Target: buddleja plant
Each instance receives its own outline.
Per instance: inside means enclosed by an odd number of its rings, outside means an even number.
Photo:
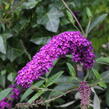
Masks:
[[[78,31],[66,31],[57,35],[53,36],[49,42],[40,49],[33,57],[22,69],[18,71],[18,74],[15,80],[15,84],[9,86],[9,90],[5,90],[8,94],[11,90],[11,93],[7,96],[9,97],[2,98],[0,102],[0,109],[4,109],[6,108],[11,109],[14,105],[16,109],[17,108],[21,108],[19,107],[26,108],[33,107],[38,105],[47,104],[54,100],[74,91],[76,91],[78,95],[79,93],[79,98],[81,101],[80,105],[81,109],[87,109],[91,106],[95,109],[95,105],[92,105],[91,98],[92,91],[95,95],[95,99],[99,100],[93,87],[97,86],[98,83],[101,87],[105,87],[106,86],[103,79],[99,73],[94,69],[91,68],[94,66],[95,60],[95,54],[93,49],[92,44],[87,38],[88,34],[93,28],[92,26],[90,27],[91,23],[89,20],[89,22],[85,32],[82,27],[75,15],[70,9],[64,0],[62,0],[62,2],[68,10],[67,13],[70,20],[73,25],[77,30]],[[69,56],[73,63],[75,63],[76,68],[76,72],[73,66],[69,63],[67,63],[71,76],[72,77],[66,78],[71,82],[70,85],[71,85],[68,89],[63,91],[49,88],[51,86],[55,83],[59,83],[59,78],[61,83],[61,79],[63,72],[64,71],[61,71],[49,77],[50,74],[54,66],[59,58],[64,58]],[[51,92],[57,95],[57,96],[53,98],[43,99],[43,98],[38,101],[37,100],[41,95],[46,93],[47,92]],[[90,83],[87,80],[90,71],[92,71],[96,77],[97,81]],[[31,97],[28,101],[28,103],[19,103],[16,101],[20,100],[20,102],[22,102],[26,100],[28,96],[32,95],[34,91],[36,91],[37,89],[37,93]],[[75,25],[73,21],[75,19],[76,23],[77,22],[78,26]],[[102,58],[102,59],[98,59],[97,62],[102,62],[100,61],[105,59]],[[37,80],[39,82],[33,83]],[[67,83],[62,82],[63,85]],[[71,104],[75,103],[74,102],[74,101],[70,103]],[[89,12],[89,17],[90,15],[90,10]],[[20,95],[22,95],[21,98],[20,99]],[[45,75],[45,77],[41,76]],[[24,92],[23,96],[22,94]]]

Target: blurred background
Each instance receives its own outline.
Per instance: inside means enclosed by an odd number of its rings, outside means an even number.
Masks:
[[[78,27],[78,25],[75,21],[71,16],[63,4],[61,0],[0,0],[0,91],[4,90],[6,88],[11,84],[14,83],[14,80],[17,74],[17,71],[22,68],[43,45],[47,43],[47,42],[51,37],[60,33],[64,31],[77,31],[77,29],[75,29],[74,24]],[[109,56],[109,0],[65,0],[69,7],[73,12],[81,24],[85,32],[89,22],[91,26],[88,32],[87,36],[90,41],[92,41],[95,53],[97,58],[102,56],[107,57]],[[109,88],[108,83],[104,83],[106,84],[101,86],[106,89],[103,89],[103,91],[99,91],[97,92],[100,97],[102,102],[101,105],[101,109],[109,109]],[[109,69],[109,57],[105,60],[108,64],[99,65],[97,64],[94,66],[98,72],[99,71],[101,75],[103,71],[108,71]],[[70,62],[68,58],[63,60],[61,58],[54,72],[59,71],[60,66],[62,71],[63,70],[67,73],[67,67],[65,64],[66,62]],[[53,102],[52,108],[51,109],[56,107],[54,105],[58,103],[59,104],[67,102],[74,98],[68,95],[66,98],[63,98],[57,101]],[[73,105],[73,109],[79,109],[78,106],[78,102],[77,102]],[[94,77],[91,73],[88,80],[90,81],[94,81],[90,79]],[[67,108],[63,107],[66,109],[71,109],[72,105]],[[64,76],[68,76],[70,74],[66,73],[65,74]]]

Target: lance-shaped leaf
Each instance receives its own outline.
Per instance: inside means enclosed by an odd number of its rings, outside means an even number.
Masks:
[[[101,57],[97,59],[96,60],[97,63],[105,64],[109,64],[109,57]]]
[[[46,85],[47,87],[50,86],[56,82],[64,72],[62,71],[59,72],[55,74],[49,78],[48,77]]]
[[[91,30],[95,27],[106,18],[107,14],[103,14],[101,15],[94,20],[91,24],[89,28],[88,33],[92,31]]]
[[[12,89],[10,88],[8,88],[0,92],[0,100],[1,100],[6,97],[7,97],[9,93],[10,93]]]
[[[101,80],[100,81],[98,84],[102,87],[106,88],[107,87],[104,81],[103,80],[103,79],[98,71],[94,69],[92,69],[93,72],[97,80]]]
[[[69,63],[67,63],[68,68],[70,73],[72,77],[75,77],[76,76],[76,72],[73,66]]]
[[[37,86],[37,87],[41,86],[44,82],[44,80],[40,80],[42,81],[39,81],[29,88],[28,88],[22,96],[20,101],[22,102],[23,101],[31,94],[34,92],[32,89],[33,86]]]

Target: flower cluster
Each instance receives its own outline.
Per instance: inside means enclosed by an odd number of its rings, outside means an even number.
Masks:
[[[11,85],[10,88],[12,88],[12,92],[10,96],[12,99],[17,100],[19,99],[20,94],[20,90],[18,88],[17,89],[15,85]]]
[[[0,109],[7,109],[5,108],[9,109],[12,109],[13,102],[14,100],[18,100],[19,99],[20,91],[19,89],[14,86],[16,85],[12,85],[8,87],[12,88],[12,91],[10,95],[9,94],[9,98],[5,98],[0,101]]]
[[[0,101],[0,109],[7,109],[5,108],[10,109],[11,109],[11,104],[6,101],[6,98]]]
[[[81,96],[80,100],[81,98],[81,106],[85,107],[86,106],[87,107],[90,103],[90,102],[91,89],[88,85],[87,82],[81,82],[80,85],[79,89],[78,89],[80,93],[80,98]]]
[[[53,67],[53,61],[54,61],[59,58],[65,56],[67,54],[72,54],[72,60],[81,64],[86,68],[91,68],[93,64],[95,55],[94,54],[92,51],[93,49],[91,42],[90,42],[78,31],[73,31],[69,32],[64,32],[60,34],[53,37],[46,45],[41,48],[39,52],[34,55],[36,56],[33,56],[32,60],[25,65],[22,69],[18,71],[18,76],[16,78],[16,82],[17,84],[22,86],[26,88],[30,86],[35,79],[36,81],[39,77],[47,72],[48,72],[49,68]]]

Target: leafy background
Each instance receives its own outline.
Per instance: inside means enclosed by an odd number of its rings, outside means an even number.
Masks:
[[[42,46],[47,43],[47,42],[51,37],[64,31],[77,31],[74,26],[74,24],[78,26],[74,19],[66,9],[63,4],[61,0],[4,0],[0,0],[0,92],[0,99],[6,96],[10,93],[10,89],[6,87],[13,83],[17,73],[17,71],[23,67],[40,48]],[[109,50],[109,10],[108,3],[109,5],[109,0],[70,0],[66,0],[66,2],[74,13],[78,19],[82,26],[84,30],[87,30],[88,36],[88,39],[92,41],[96,55],[96,62],[93,69],[89,71],[87,80],[92,83],[100,79],[104,80],[100,82],[98,84],[99,87],[95,87],[96,92],[93,90],[93,99],[94,109],[105,109],[109,108],[109,89],[108,85],[109,81]],[[76,75],[75,63],[71,62],[70,55],[65,59],[60,59],[55,62],[55,67],[46,75],[45,75],[43,80],[37,82],[32,86],[36,89],[34,91],[30,88],[25,91],[21,94],[21,98],[18,103],[27,102],[32,103],[33,100],[44,98],[42,99],[47,100],[53,97],[66,94],[66,96],[56,99],[54,99],[52,103],[47,102],[42,108],[48,108],[52,109],[57,108],[65,108],[65,109],[69,108],[79,109],[79,104],[78,95],[75,91],[70,94],[64,93],[72,87],[74,87],[78,85],[79,80]],[[89,20],[91,23],[88,30],[87,29]],[[22,108],[29,108],[29,106],[25,107]],[[50,92],[49,88],[52,89]]]

